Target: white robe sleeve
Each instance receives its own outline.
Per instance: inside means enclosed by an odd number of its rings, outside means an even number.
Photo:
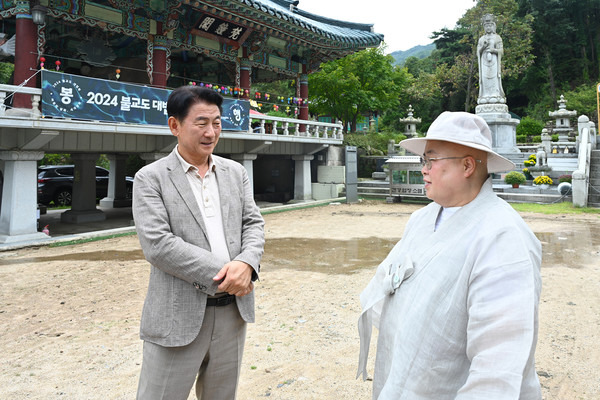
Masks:
[[[541,287],[541,281],[539,277],[541,246],[530,238],[522,236],[509,228],[505,228],[493,237],[484,237],[474,242],[474,267],[470,280],[468,297],[467,356],[471,362],[468,378],[458,393],[457,400],[476,399],[519,399],[524,377],[524,372],[535,350],[537,328],[535,324]]]

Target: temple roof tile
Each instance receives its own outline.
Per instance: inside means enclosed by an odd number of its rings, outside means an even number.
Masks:
[[[368,24],[356,23],[332,19],[307,12],[296,7],[297,1],[279,0],[237,0],[276,17],[280,19],[294,23],[294,24],[318,34],[338,41],[360,47],[378,46],[384,39],[383,34],[373,33],[373,24]]]

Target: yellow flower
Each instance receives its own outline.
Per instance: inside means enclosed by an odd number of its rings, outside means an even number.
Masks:
[[[553,182],[551,178],[547,176],[543,175],[536,177],[533,181],[534,184],[537,185],[547,184],[549,185],[553,184]]]

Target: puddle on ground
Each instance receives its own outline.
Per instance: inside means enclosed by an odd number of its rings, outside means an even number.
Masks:
[[[396,241],[372,237],[346,240],[281,238],[267,240],[262,265],[272,271],[283,268],[303,271],[312,271],[333,274],[342,274],[351,273],[361,269],[375,269],[395,245]],[[579,268],[588,264],[598,264],[600,260],[600,226],[582,226],[575,231],[561,233],[557,232],[539,232],[535,234],[542,243],[543,259],[543,267],[565,266],[571,268]],[[144,259],[142,251],[137,249],[126,251],[105,250],[93,252],[75,253],[45,257],[30,257],[14,259],[10,257],[0,258],[0,265],[40,263],[55,261],[126,261]]]
[[[375,268],[386,256],[395,244],[395,240],[376,238],[367,238],[343,240],[282,238],[284,239],[268,239],[265,245],[265,253],[261,264],[270,270],[281,268],[336,274],[350,273],[360,269],[369,268]]]
[[[333,274],[351,273],[361,269],[374,269],[385,257],[394,246],[396,241],[375,238],[344,240],[316,239],[303,239],[288,238],[268,240],[265,246],[265,255],[262,262],[265,267],[271,269],[283,268],[310,271],[315,271]],[[542,242],[542,267],[554,267],[559,266],[571,268],[579,268],[590,264],[594,265],[600,263],[600,226],[581,226],[578,230],[566,233],[548,232],[536,233],[537,238]]]
[[[144,259],[142,251],[138,249],[138,250],[121,251],[109,250],[90,252],[75,253],[43,257],[31,257],[15,259],[0,259],[0,265],[26,264],[29,263],[44,263],[54,261],[129,261],[133,260]]]
[[[542,243],[542,267],[565,266],[571,268],[580,268],[585,265],[592,264],[598,265],[600,262],[600,227],[582,225],[577,230],[569,232],[548,232],[536,233],[536,235]]]

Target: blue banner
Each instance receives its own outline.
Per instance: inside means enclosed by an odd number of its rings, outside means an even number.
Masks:
[[[46,70],[42,70],[42,115],[46,117],[66,118],[142,124],[167,125],[167,113],[166,106],[170,90],[137,85],[80,76]],[[249,130],[249,101],[225,98],[223,103],[222,130],[245,131]]]

